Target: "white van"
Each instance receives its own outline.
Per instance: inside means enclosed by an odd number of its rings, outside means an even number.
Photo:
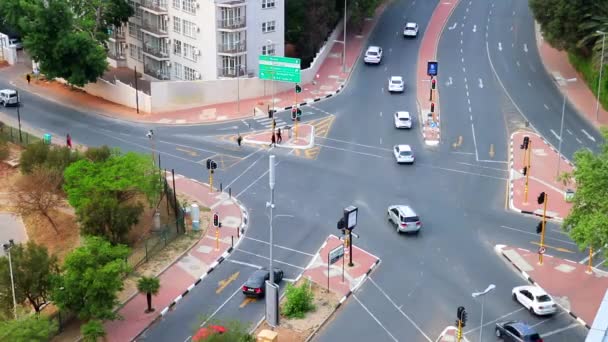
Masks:
[[[19,103],[18,95],[17,91],[10,89],[2,89],[4,90],[0,90],[0,104],[1,104],[5,107],[11,105],[18,105]]]

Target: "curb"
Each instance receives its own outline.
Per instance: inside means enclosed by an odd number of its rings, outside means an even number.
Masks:
[[[529,276],[526,272],[521,270],[503,251],[503,249],[508,246],[502,245],[496,245],[494,248],[496,252],[501,254],[514,268],[518,270],[525,280],[526,279],[529,283],[542,289],[542,287]],[[565,311],[579,323],[588,329],[591,329],[591,326],[573,312],[558,303],[556,303],[561,309]],[[531,251],[521,248],[517,248],[524,251],[531,252]],[[544,257],[553,257],[553,256],[546,254],[545,253]],[[575,262],[565,259],[566,260],[574,263]]]
[[[311,127],[310,138],[308,144],[302,146],[287,144],[276,144],[273,146],[277,148],[296,149],[305,150],[314,147],[315,141],[315,127],[305,123],[301,123],[307,125]],[[268,142],[266,141],[250,140],[244,137],[243,142],[244,144],[259,145],[268,145]],[[263,133],[263,131],[258,131],[256,132],[252,132],[249,134],[256,134]]]

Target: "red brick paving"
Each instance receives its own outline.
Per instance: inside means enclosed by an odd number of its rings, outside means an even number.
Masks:
[[[278,147],[295,148],[308,148],[313,147],[314,141],[314,126],[307,124],[298,124],[297,139],[293,127],[290,134],[291,138],[288,138],[287,130],[282,130],[283,143],[275,145]],[[243,136],[243,143],[248,144],[270,144],[272,135],[272,130],[266,130],[261,132],[254,132]]]

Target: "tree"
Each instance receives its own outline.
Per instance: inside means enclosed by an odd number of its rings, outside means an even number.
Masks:
[[[581,23],[583,23],[585,14],[591,11],[590,5],[591,1],[585,0],[530,0],[529,5],[535,18],[539,22],[544,37],[552,46],[561,50],[565,49],[570,51],[574,51],[584,36],[584,32],[581,28]]]
[[[83,335],[83,339],[88,342],[96,342],[98,339],[107,336],[102,322],[96,319],[93,319],[86,323],[81,326],[81,334]]]
[[[15,320],[9,320],[0,322],[0,340],[5,341],[17,341],[40,342],[45,342],[50,340],[54,336],[58,329],[57,323],[53,322],[49,318],[39,315],[27,315]]]
[[[59,229],[51,216],[51,212],[55,210],[62,205],[62,200],[60,186],[62,179],[61,174],[51,169],[44,169],[40,167],[36,167],[31,174],[27,175],[20,179],[12,189],[14,195],[14,205],[18,213],[22,215],[39,214],[45,217],[57,234]]]
[[[85,203],[83,207],[77,210],[77,214],[81,227],[81,232],[85,235],[92,235],[106,237],[112,244],[121,243],[125,243],[131,227],[139,222],[139,217],[143,211],[143,206],[139,204],[120,203],[116,198],[108,197],[99,193],[95,193],[91,195],[90,200]]]
[[[152,295],[156,295],[159,291],[160,287],[159,279],[155,277],[144,277],[139,278],[137,285],[138,291],[146,294],[147,302],[147,309],[144,311],[147,313],[153,312],[155,308],[152,308]]]
[[[604,142],[599,153],[595,154],[586,149],[577,151],[574,156],[576,168],[573,172],[577,187],[573,200],[573,206],[568,216],[564,221],[563,227],[582,251],[589,246],[596,250],[608,243],[608,200],[608,143]],[[604,141],[608,141],[608,130],[603,129]]]
[[[78,315],[81,320],[100,319],[114,319],[118,316],[112,310],[117,303],[117,293],[123,289],[122,276],[130,270],[125,260],[130,252],[129,248],[123,245],[113,245],[99,237],[86,237],[83,245],[70,252],[65,260],[62,273],[55,278],[52,295],[53,301],[63,310],[70,310]]]
[[[20,244],[15,245],[10,249],[16,302],[21,303],[27,301],[34,309],[38,313],[43,305],[47,303],[52,286],[52,277],[58,273],[57,257],[48,254],[46,247],[38,245],[29,240],[26,245]],[[12,288],[9,260],[6,256],[0,259],[0,301],[4,310],[11,311],[13,307]]]
[[[27,174],[31,173],[36,167],[40,167],[52,169],[62,174],[67,167],[68,166],[78,160],[82,159],[82,155],[77,151],[72,151],[69,147],[50,146],[41,141],[36,143],[28,145],[21,155],[20,160],[20,166],[22,173]]]

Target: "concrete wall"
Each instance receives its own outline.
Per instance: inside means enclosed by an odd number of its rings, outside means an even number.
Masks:
[[[341,20],[336,26],[334,30],[321,48],[317,53],[310,67],[301,71],[302,84],[310,83],[318,72],[325,59],[333,48],[334,42],[342,32],[343,24],[343,20]]]
[[[10,38],[5,34],[1,33],[0,34],[0,60],[8,61],[6,62],[10,65],[13,65],[17,63],[18,59],[17,56],[17,52],[16,48],[7,46],[9,45],[8,39]]]
[[[135,89],[129,85],[117,80],[113,83],[99,78],[96,83],[90,83],[82,87],[78,87],[81,89],[92,95],[103,98],[109,101],[133,108],[136,108],[136,102]],[[140,112],[151,113],[151,97],[143,92],[139,91],[138,101],[139,105]],[[63,79],[58,78],[57,81],[64,83],[68,83]]]

